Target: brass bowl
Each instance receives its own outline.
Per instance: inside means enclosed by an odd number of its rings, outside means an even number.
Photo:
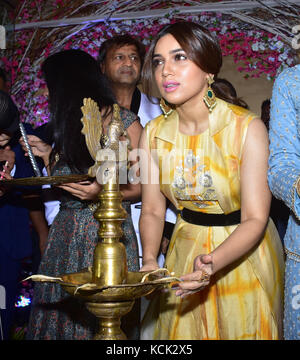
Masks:
[[[88,270],[80,272],[68,274],[61,276],[62,282],[59,282],[64,290],[71,295],[78,297],[87,302],[106,302],[127,301],[134,300],[143,296],[147,296],[155,290],[161,289],[175,280],[173,278],[161,280],[159,279],[141,282],[142,279],[147,272],[128,272],[126,283],[118,285],[104,286],[98,286],[92,282],[92,272]]]

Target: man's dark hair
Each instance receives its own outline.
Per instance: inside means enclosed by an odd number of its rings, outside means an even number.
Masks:
[[[116,36],[111,38],[104,41],[99,48],[98,59],[97,59],[99,64],[102,64],[105,60],[108,50],[112,48],[120,48],[127,45],[132,45],[136,47],[141,62],[141,66],[143,66],[146,50],[144,45],[138,40],[129,35],[118,35]]]
[[[4,91],[0,90],[0,133],[4,132],[12,135],[17,131],[19,123],[19,112],[17,107],[13,101],[10,95]]]
[[[0,66],[0,78],[2,78],[5,83],[7,81],[7,77],[5,72],[4,69],[3,70]]]
[[[270,99],[267,99],[263,101],[261,105],[261,118],[265,124],[268,130],[269,130],[270,111],[271,102]]]

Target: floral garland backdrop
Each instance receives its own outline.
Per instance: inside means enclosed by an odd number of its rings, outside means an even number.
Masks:
[[[160,29],[163,26],[183,19],[200,23],[210,29],[219,39],[224,56],[232,55],[238,71],[243,72],[245,78],[255,78],[265,75],[270,81],[285,67],[294,65],[295,54],[292,48],[283,42],[279,36],[254,27],[246,23],[242,23],[228,15],[221,13],[214,13],[204,12],[198,15],[183,16],[178,14],[174,10],[170,10],[169,14],[162,18],[118,21],[108,21],[96,24],[87,24],[84,29],[68,37],[57,36],[49,37],[47,43],[40,42],[41,37],[37,36],[38,32],[42,33],[49,30],[41,29],[17,31],[14,34],[15,38],[13,52],[8,51],[9,56],[5,56],[0,59],[0,63],[11,76],[11,91],[20,110],[22,120],[37,126],[48,121],[47,99],[41,91],[45,86],[40,70],[41,63],[50,53],[58,51],[54,45],[61,42],[58,50],[76,48],[84,50],[97,59],[98,48],[105,39],[121,33],[128,33],[138,38],[147,46]],[[34,18],[35,9],[41,4],[41,0],[27,1],[27,5],[19,10],[19,17],[28,22]],[[53,4],[56,14],[53,18],[61,18],[66,4],[61,0],[55,0]],[[32,41],[30,49],[28,45]]]

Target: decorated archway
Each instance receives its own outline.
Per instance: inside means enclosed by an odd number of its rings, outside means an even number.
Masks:
[[[103,40],[116,34],[127,32],[140,39],[147,46],[163,25],[184,19],[201,23],[218,36],[224,57],[230,57],[234,70],[240,73],[243,78],[256,79],[263,77],[271,81],[285,67],[294,65],[297,60],[296,52],[300,46],[298,43],[300,1],[219,1],[168,1],[138,0],[134,1],[122,0],[116,1],[23,0],[15,1],[16,7],[13,12],[5,6],[6,11],[7,49],[1,51],[0,63],[10,75],[11,91],[21,111],[22,120],[37,125],[48,121],[47,100],[41,93],[44,83],[40,73],[40,65],[49,54],[63,49],[80,48],[97,57],[98,48]]]

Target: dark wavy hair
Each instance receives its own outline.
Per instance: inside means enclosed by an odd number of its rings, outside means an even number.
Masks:
[[[6,72],[0,67],[0,78],[2,78],[5,83],[7,80]]]
[[[270,99],[266,99],[262,102],[261,107],[261,118],[265,125],[266,125],[267,129],[268,130],[269,130],[270,112],[271,101]]]
[[[59,154],[59,163],[68,165],[72,172],[77,173],[86,172],[93,162],[86,145],[84,136],[81,132],[82,128],[81,120],[82,116],[81,108],[83,105],[83,98],[91,98],[97,102],[100,110],[105,109],[105,117],[112,111],[112,105],[116,102],[112,92],[106,79],[101,73],[97,62],[92,56],[81,50],[66,50],[54,54],[48,57],[42,65],[42,71],[44,75],[49,92],[50,123],[47,126],[54,143],[54,147],[49,160],[53,163],[54,155]]]
[[[173,24],[168,25],[161,30],[160,31],[152,42],[147,53],[142,71],[142,81],[143,89],[147,95],[151,95],[153,83],[155,83],[154,76],[154,70],[152,61],[156,45],[159,39],[168,34],[172,35],[180,45],[182,49],[186,52],[188,58],[198,66],[205,72],[217,75],[222,65],[222,54],[220,46],[217,39],[211,34],[211,32],[200,25],[192,22],[182,21]]]
[[[207,73],[215,75],[216,79],[222,65],[222,51],[218,39],[207,29],[197,23],[185,21],[180,21],[162,28],[155,38],[152,42],[147,53],[142,71],[142,84],[143,90],[148,96],[150,100],[153,90],[153,84],[155,84],[153,63],[152,62],[155,48],[159,39],[168,34],[172,35],[186,53],[189,59],[195,63],[201,70]],[[227,91],[223,91],[221,87],[217,89],[220,98],[231,103],[237,103],[239,99],[227,95],[229,95]]]
[[[243,99],[238,97],[237,94],[236,90],[232,84],[227,80],[222,78],[215,78],[213,83],[211,86],[216,96],[221,99],[238,106],[242,107],[246,109],[250,109],[249,108],[247,104]]]

